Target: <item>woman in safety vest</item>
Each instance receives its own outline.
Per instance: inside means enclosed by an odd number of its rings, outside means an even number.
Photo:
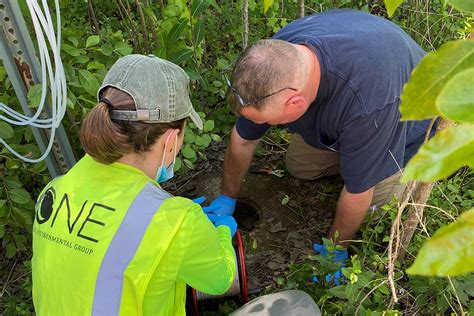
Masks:
[[[207,217],[200,205],[186,198],[172,196],[161,188],[158,184],[171,178],[176,157],[183,143],[185,121],[188,117],[201,129],[202,121],[193,108],[189,98],[189,79],[183,70],[176,65],[153,56],[129,55],[118,60],[109,71],[98,93],[99,101],[84,120],[80,139],[87,154],[65,175],[55,179],[48,184],[38,199],[33,234],[33,299],[37,315],[185,315],[186,283],[200,291],[211,294],[222,294],[232,285],[237,265],[231,239],[238,226],[232,216]]]

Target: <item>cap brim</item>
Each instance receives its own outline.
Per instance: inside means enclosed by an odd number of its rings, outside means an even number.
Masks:
[[[196,111],[194,109],[190,112],[189,116],[195,125],[201,130],[203,129],[203,124],[202,120]]]

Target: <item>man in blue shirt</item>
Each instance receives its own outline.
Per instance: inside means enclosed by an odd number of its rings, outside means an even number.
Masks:
[[[222,194],[205,210],[218,213],[232,213],[244,176],[248,169],[258,142],[271,125],[285,124],[293,134],[287,155],[287,168],[297,178],[312,179],[340,172],[345,185],[340,195],[334,222],[329,233],[329,238],[346,247],[354,236],[372,205],[379,206],[389,202],[393,195],[401,197],[404,187],[399,182],[400,172],[406,163],[415,153],[423,141],[429,122],[400,122],[399,104],[403,86],[408,80],[413,69],[426,53],[407,34],[392,22],[376,16],[352,10],[336,10],[309,16],[295,21],[283,28],[270,40],[259,41],[244,51],[237,62],[230,81],[229,100],[231,107],[240,114],[231,136],[231,141],[225,155]],[[315,244],[315,249],[323,254],[327,253],[323,246]],[[345,251],[341,263],[348,256]]]

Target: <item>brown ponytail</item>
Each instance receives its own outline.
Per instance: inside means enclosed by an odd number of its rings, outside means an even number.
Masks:
[[[149,151],[151,147],[164,132],[171,128],[177,128],[183,130],[185,119],[170,123],[149,123],[114,120],[110,117],[109,105],[103,102],[99,102],[88,114],[83,122],[80,134],[80,141],[85,151],[97,161],[105,164],[109,164],[115,162],[125,154],[130,153],[143,153]],[[123,110],[136,110],[132,97],[127,93],[112,87],[103,90],[102,97],[109,99],[114,109]]]

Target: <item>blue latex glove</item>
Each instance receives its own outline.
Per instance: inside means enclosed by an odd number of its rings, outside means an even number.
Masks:
[[[198,204],[201,205],[202,205],[202,204],[206,199],[206,197],[202,196],[199,197],[191,200],[193,201],[193,202]]]
[[[203,207],[203,211],[206,213],[210,213],[219,215],[223,215],[232,216],[235,210],[236,203],[236,199],[231,198],[225,195],[222,194],[213,200],[209,206],[207,206]]]
[[[332,259],[335,262],[341,264],[340,269],[333,274],[334,275],[328,274],[325,278],[328,283],[333,279],[336,285],[340,285],[340,279],[344,277],[342,273],[342,268],[345,267],[345,264],[348,258],[348,254],[347,249],[342,250],[334,250],[334,255]],[[315,243],[312,248],[321,255],[328,258],[329,252],[324,244],[319,244]],[[318,282],[318,278],[314,275],[313,280],[314,282]]]
[[[237,230],[237,224],[235,220],[232,216],[220,215],[213,214],[209,213],[206,213],[209,219],[214,225],[216,227],[223,225],[227,226],[230,230],[232,238],[233,237]]]

